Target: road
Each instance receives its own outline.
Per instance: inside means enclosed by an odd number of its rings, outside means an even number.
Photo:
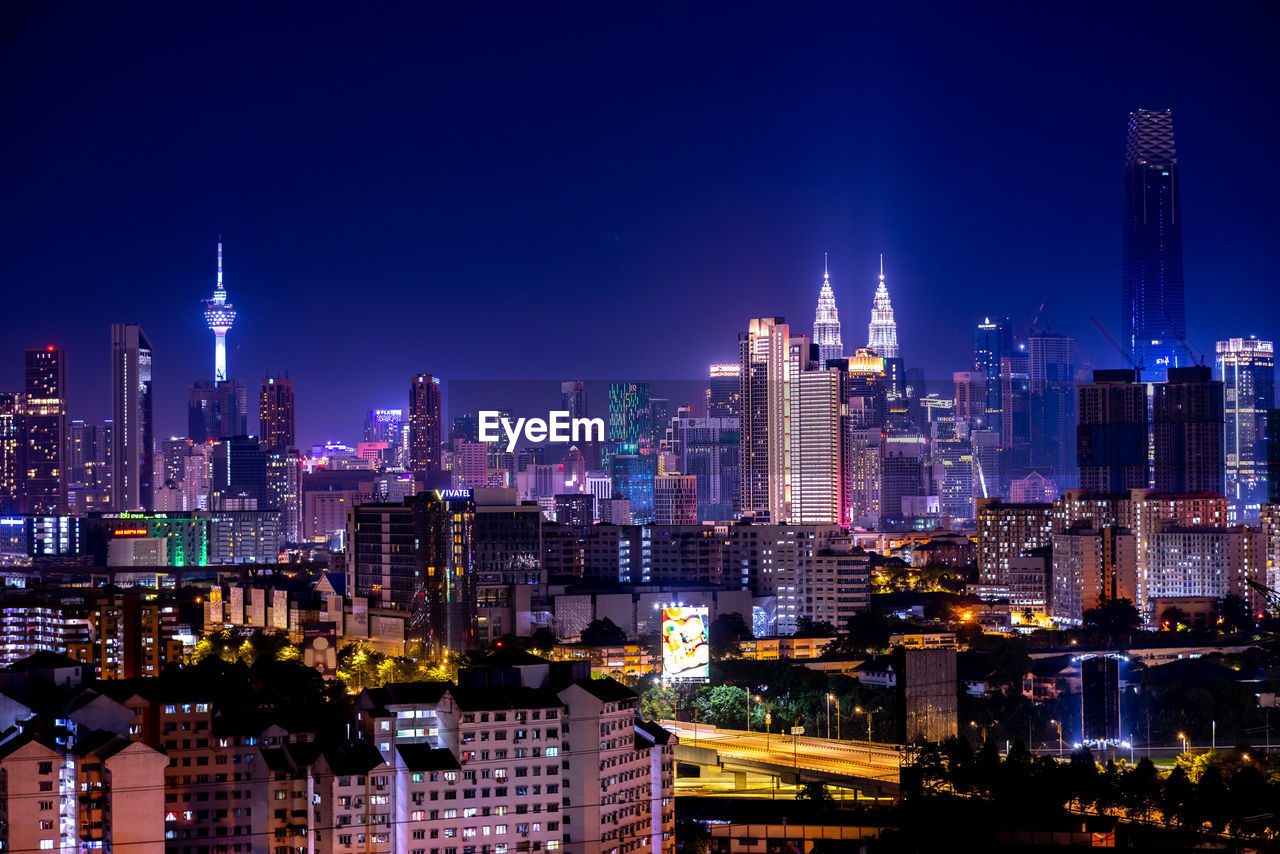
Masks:
[[[663,721],[662,725],[678,736],[684,745],[715,749],[723,759],[738,759],[772,765],[894,783],[898,783],[900,755],[896,747],[856,742],[754,732],[720,729],[701,724],[695,725],[685,722]]]

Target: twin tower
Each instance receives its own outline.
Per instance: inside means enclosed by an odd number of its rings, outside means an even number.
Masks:
[[[829,272],[824,266],[824,280],[820,290],[813,329],[813,340],[819,348],[819,361],[824,364],[830,359],[838,359],[846,357],[841,336],[841,328],[832,288],[829,279]],[[888,359],[898,358],[899,352],[894,315],[886,285],[883,264],[883,255],[881,255],[878,285],[875,293],[868,332],[867,347],[881,357]]]

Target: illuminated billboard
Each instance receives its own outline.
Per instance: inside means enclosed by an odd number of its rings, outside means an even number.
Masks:
[[[662,608],[662,652],[663,678],[672,681],[698,681],[705,682],[709,680],[709,612],[707,607],[670,606]]]

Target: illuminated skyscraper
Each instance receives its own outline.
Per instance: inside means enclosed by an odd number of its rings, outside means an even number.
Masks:
[[[714,364],[709,366],[709,382],[707,396],[707,413],[709,418],[737,418],[741,412],[741,395],[739,385],[739,376],[740,366],[736,364]]]
[[[818,347],[819,365],[825,365],[828,360],[844,358],[844,350],[841,338],[841,330],[837,309],[824,259],[824,280],[820,289],[813,329],[813,341]],[[892,323],[892,310],[890,309],[890,323]]]
[[[264,377],[261,388],[259,412],[260,418],[260,435],[269,453],[278,453],[287,451],[295,446],[295,414],[294,395],[292,381],[287,377]]]
[[[439,379],[427,374],[418,374],[411,382],[409,413],[409,466],[411,470],[432,473],[441,471],[442,433],[441,394]]]
[[[215,291],[210,299],[205,300],[205,309],[204,314],[207,326],[215,334],[215,364],[214,383],[227,380],[226,347],[226,336],[236,317],[235,309],[227,300],[227,295],[223,283],[222,258],[222,243],[219,237],[217,276]]]
[[[784,317],[750,319],[747,332],[739,335],[740,429],[740,471],[741,511],[761,521],[783,522],[788,518],[790,497],[790,460],[791,412],[789,391],[791,379],[789,354],[790,332]]]
[[[1144,368],[1142,378],[1150,383],[1164,380],[1169,368],[1178,366],[1186,333],[1179,181],[1171,110],[1138,110],[1129,115],[1124,170],[1124,220],[1122,238],[1122,330],[1134,363]]]
[[[0,513],[18,513],[19,506],[21,479],[21,416],[23,408],[21,395],[17,393],[0,393]]]
[[[153,483],[152,348],[146,335],[140,326],[131,324],[112,324],[111,360],[113,406],[112,453],[112,506],[116,511],[153,510]]]
[[[993,321],[987,316],[975,329],[973,351],[973,367],[985,380],[986,404],[984,426],[1001,431],[1003,407],[1001,374],[1003,359],[1013,354],[1013,346],[1010,321],[1006,318]]]
[[[848,517],[848,501],[842,485],[843,459],[841,381],[841,371],[836,368],[819,370],[799,371],[792,384],[791,503],[788,521],[800,524],[842,524]]]
[[[1076,357],[1074,339],[1065,335],[1048,332],[1036,332],[1028,338],[1029,372],[1031,400],[1031,467],[1043,473],[1051,472],[1060,478],[1073,479],[1076,471],[1074,428],[1076,421],[1076,399],[1074,379]]]
[[[1265,428],[1266,412],[1274,407],[1274,342],[1248,338],[1236,338],[1217,342],[1217,369],[1224,386],[1226,432],[1225,437],[1226,496],[1228,500],[1230,524],[1235,524],[1257,517],[1268,496],[1268,479]]]
[[[247,434],[247,388],[237,380],[227,380],[217,383],[206,380],[198,380],[189,386],[188,436],[198,443],[203,443]]]
[[[608,388],[608,439],[613,453],[636,454],[643,448],[647,452],[651,436],[649,420],[650,411],[649,388],[647,383],[623,382],[610,384]]]
[[[881,255],[879,280],[873,303],[872,316],[868,331],[868,348],[885,359],[899,358],[899,349],[893,310],[885,282],[883,267],[883,255]]]
[[[22,418],[22,476],[23,510],[28,513],[45,514],[65,513],[68,458],[67,388],[66,379],[66,351],[49,346],[42,349],[27,349],[25,356],[25,412]]]

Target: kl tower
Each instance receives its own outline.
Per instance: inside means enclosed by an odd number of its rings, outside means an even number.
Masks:
[[[227,295],[223,284],[222,261],[222,244],[219,236],[217,255],[217,283],[212,297],[203,301],[205,305],[204,315],[208,328],[215,334],[215,367],[214,382],[219,383],[227,380],[226,357],[226,335],[233,324],[236,314],[233,306],[227,300]]]

